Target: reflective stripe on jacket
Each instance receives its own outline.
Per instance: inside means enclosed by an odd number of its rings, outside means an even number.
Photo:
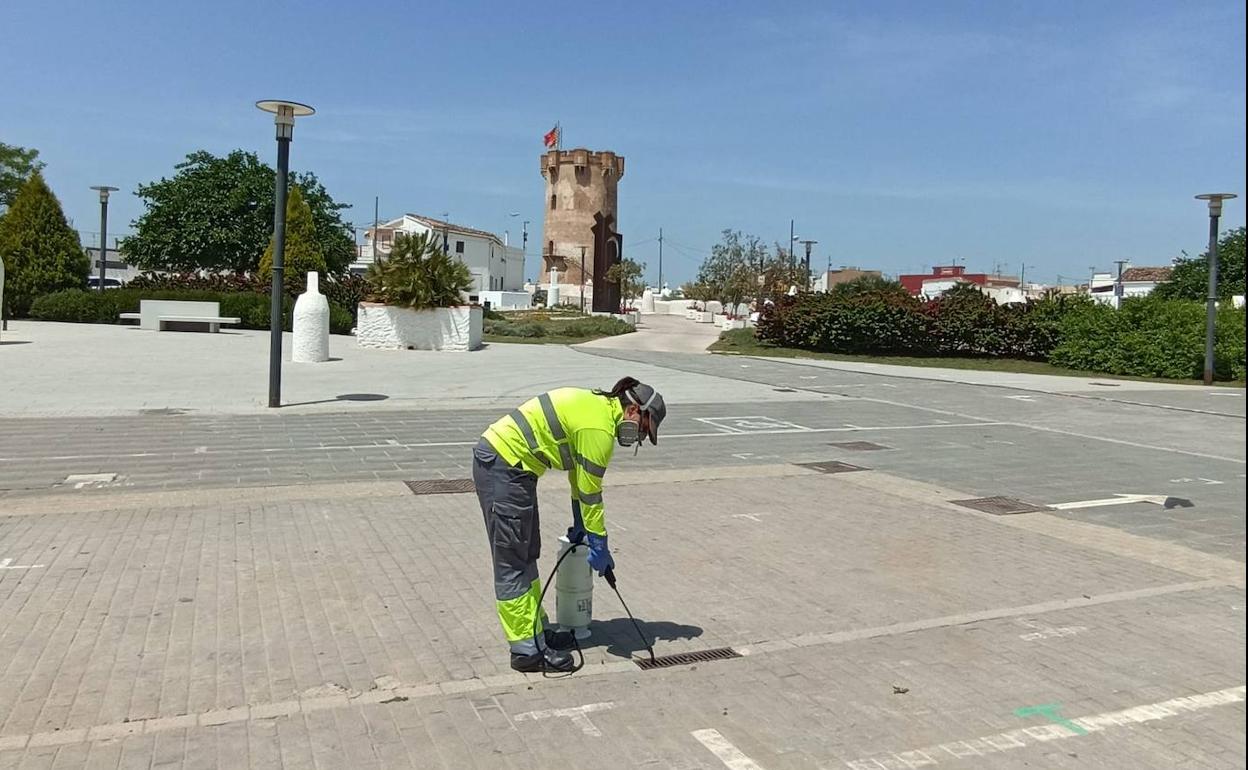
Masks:
[[[614,451],[616,427],[623,418],[623,410],[618,399],[597,395],[592,390],[577,388],[559,388],[531,399],[494,423],[485,431],[484,437],[501,457],[514,465],[519,465],[540,477],[548,468],[567,471],[572,495],[574,515],[579,510],[581,525],[588,533],[606,535],[602,489],[603,477]]]

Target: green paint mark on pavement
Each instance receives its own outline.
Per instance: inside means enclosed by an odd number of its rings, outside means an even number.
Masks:
[[[1033,706],[1017,708],[1014,713],[1016,717],[1025,718],[1031,716],[1042,716],[1054,723],[1062,726],[1077,735],[1085,735],[1089,732],[1082,727],[1058,714],[1062,704],[1056,703]]]

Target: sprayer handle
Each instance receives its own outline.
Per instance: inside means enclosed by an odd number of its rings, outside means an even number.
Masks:
[[[616,588],[616,579],[612,568],[608,568],[603,574],[603,576],[611,588],[614,589]]]

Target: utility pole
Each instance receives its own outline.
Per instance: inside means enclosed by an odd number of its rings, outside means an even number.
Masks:
[[[372,237],[372,257],[374,263],[378,261],[379,253],[378,247],[379,231],[379,196],[375,196],[374,227]]]
[[[582,314],[584,313],[585,303],[584,293],[585,287],[585,256],[586,248],[585,246],[581,246],[580,280],[580,310]]]
[[[794,227],[794,220],[790,219],[790,236],[787,248],[789,252],[790,269],[795,268],[795,255],[793,249],[793,244],[795,240]]]
[[[443,212],[443,242],[444,252],[449,253],[449,212]]]
[[[1123,285],[1122,281],[1123,267],[1125,264],[1129,264],[1129,260],[1116,260],[1115,263],[1117,266],[1117,275],[1114,292],[1116,309],[1121,307],[1123,296]]]
[[[1089,266],[1090,276],[1088,287],[1088,294],[1091,298],[1093,291],[1093,286],[1095,279],[1096,270],[1096,266]]]
[[[658,251],[658,289],[660,297],[662,297],[663,285],[662,275],[663,273],[662,267],[663,251],[663,231],[660,226],[658,241],[659,246]]]

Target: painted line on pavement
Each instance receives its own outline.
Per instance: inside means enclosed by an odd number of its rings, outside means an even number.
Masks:
[[[716,756],[724,765],[732,770],[764,770],[764,768],[755,762],[742,752],[715,729],[703,729],[692,731],[691,735]]]
[[[881,754],[847,762],[849,770],[874,770],[936,766],[943,761],[952,761],[1015,750],[1050,741],[1070,739],[1116,727],[1140,724],[1244,701],[1246,687],[1239,686],[1073,719],[1058,719],[1052,723],[1007,731],[966,740],[954,741],[901,752]],[[1049,716],[1056,704],[1019,709],[1019,715]]]
[[[12,457],[0,457],[0,462],[39,461],[53,460],[58,461],[101,459],[129,459],[149,457],[175,458],[184,455],[225,455],[270,454],[300,452],[313,452],[435,448],[476,446],[479,438],[466,441],[336,445],[325,445],[294,447],[273,447],[257,449],[238,448],[208,449],[199,446],[192,451],[176,452],[148,452],[113,454],[107,453],[72,455]],[[999,426],[1016,424],[1008,422],[976,421],[978,422],[926,424],[890,426],[866,426],[823,428],[793,428],[730,432],[725,431],[692,433],[662,434],[662,439],[713,438],[770,435],[781,435],[867,431],[887,431]]]
[[[1087,434],[1050,427],[1010,421],[1008,422],[985,422],[980,424],[991,425],[1001,425],[1057,434],[1139,448],[1240,464],[1248,464],[1248,460],[1137,442]],[[857,400],[889,405],[900,408],[911,409],[967,419],[976,419],[973,415],[947,410],[870,397],[862,397]]]
[[[517,722],[529,720],[539,720],[551,718],[567,718],[586,735],[592,737],[602,737],[602,731],[587,717],[589,713],[614,709],[615,702],[599,702],[576,707],[540,710],[518,714],[513,719]]]

